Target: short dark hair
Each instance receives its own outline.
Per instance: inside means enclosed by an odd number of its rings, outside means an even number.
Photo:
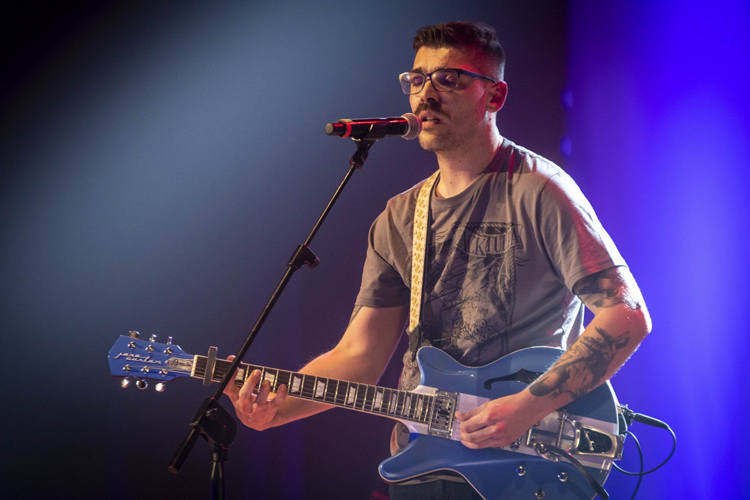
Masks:
[[[472,22],[460,21],[422,27],[418,30],[413,43],[414,50],[418,51],[420,47],[437,48],[455,47],[461,49],[467,49],[476,51],[484,61],[489,62],[495,74],[490,75],[502,80],[504,76],[505,53],[497,38],[495,29],[488,25],[480,22]]]

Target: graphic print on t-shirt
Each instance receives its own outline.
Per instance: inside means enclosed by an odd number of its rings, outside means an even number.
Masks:
[[[507,334],[512,326],[516,294],[516,268],[525,262],[516,255],[522,246],[519,235],[523,228],[518,223],[460,223],[446,231],[436,233],[430,243],[427,259],[429,263],[425,272],[425,291],[430,294],[423,301],[421,326],[423,333],[423,344],[440,348],[466,365],[480,365],[504,355],[509,352]],[[414,362],[407,361],[407,353],[402,381],[402,388],[411,389],[418,384],[418,371]]]

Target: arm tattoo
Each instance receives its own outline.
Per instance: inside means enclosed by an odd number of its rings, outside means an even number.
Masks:
[[[350,318],[349,324],[350,326],[352,322],[358,314],[362,308],[363,306],[356,305],[354,309]]]
[[[628,288],[618,268],[611,268],[583,278],[577,282],[572,291],[577,294],[588,308],[607,308],[612,307],[625,302],[632,310],[640,309],[640,305],[628,291]]]
[[[617,352],[627,346],[630,341],[630,335],[627,331],[620,337],[614,337],[601,328],[595,327],[600,338],[593,338],[583,337],[572,346],[570,350],[563,354],[556,366],[543,375],[529,387],[531,394],[538,397],[550,395],[555,398],[566,393],[571,401],[589,392],[599,385],[605,376],[607,371]]]

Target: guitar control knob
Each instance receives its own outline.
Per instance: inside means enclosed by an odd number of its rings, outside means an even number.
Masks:
[[[138,389],[143,390],[147,388],[148,387],[148,383],[147,381],[143,379],[139,379],[135,384]]]
[[[561,471],[557,476],[560,482],[567,482],[568,478],[568,476],[567,472]]]
[[[515,471],[517,475],[521,477],[525,476],[526,472],[527,472],[525,467],[521,465],[519,465],[516,469]]]
[[[164,392],[166,385],[162,382],[160,382],[155,385],[155,391],[158,392]]]
[[[545,493],[543,489],[541,488],[539,488],[535,493],[535,498],[540,499],[540,500],[544,498],[545,498]]]

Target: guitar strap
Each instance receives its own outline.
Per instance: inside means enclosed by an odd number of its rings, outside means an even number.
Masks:
[[[422,338],[421,328],[419,324],[421,315],[421,305],[423,293],[424,270],[427,242],[427,232],[429,224],[430,199],[435,183],[439,176],[439,170],[431,175],[420,188],[415,207],[413,223],[413,238],[410,297],[410,317],[408,330],[409,346],[413,362],[416,357],[416,353],[420,346]]]

